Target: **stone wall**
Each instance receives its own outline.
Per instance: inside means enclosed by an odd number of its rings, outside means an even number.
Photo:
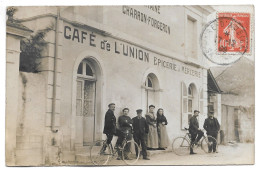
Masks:
[[[255,116],[253,111],[249,111],[249,109],[244,108],[225,105],[222,105],[222,113],[221,130],[223,130],[224,134],[224,143],[227,143],[231,141],[241,142],[245,143],[246,142],[254,142],[255,135],[254,130],[255,130],[254,121],[254,116]]]
[[[45,85],[45,79],[42,74],[20,72],[19,78],[19,82],[18,109],[16,140],[16,165],[39,165],[44,164],[44,154],[43,156],[44,150],[44,132],[46,100],[45,94],[46,90]]]

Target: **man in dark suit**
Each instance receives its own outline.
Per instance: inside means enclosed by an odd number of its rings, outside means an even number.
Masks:
[[[191,135],[191,139],[190,154],[197,154],[193,152],[193,147],[202,137],[204,133],[199,129],[199,124],[197,118],[199,116],[199,112],[198,110],[194,110],[194,115],[190,118],[189,127],[189,132]]]
[[[142,109],[138,109],[137,111],[136,109],[137,115],[137,116],[132,119],[133,121],[133,134],[134,140],[140,147],[140,143],[141,143],[143,158],[145,160],[150,160],[147,156],[147,147],[145,142],[145,138],[148,132],[149,132],[149,128],[147,123],[144,117],[142,117]]]
[[[214,111],[212,110],[210,111],[209,112],[209,117],[206,119],[205,120],[203,127],[207,132],[207,135],[211,136],[215,138],[217,140],[218,131],[220,130],[220,126],[218,121],[214,116]],[[213,149],[214,154],[216,151],[217,153],[216,148],[216,141],[210,141],[208,142],[213,142],[213,145],[211,145],[207,148],[209,149],[208,152],[211,153]]]
[[[115,105],[114,103],[110,103],[108,106],[109,108],[105,115],[105,123],[103,133],[106,134],[107,138],[107,144],[110,144],[113,138],[113,134],[114,136],[116,132],[116,118],[114,114],[115,109]],[[105,147],[102,149],[103,153],[106,149],[106,147]]]

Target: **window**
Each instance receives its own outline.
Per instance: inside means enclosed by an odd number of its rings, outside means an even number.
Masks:
[[[79,67],[78,68],[77,74],[82,74],[83,72],[83,63],[80,63]]]
[[[191,84],[188,89],[189,98],[190,97],[194,96],[193,95],[192,88]]]
[[[145,86],[149,88],[153,88],[153,85],[151,77],[148,76],[145,83]]]
[[[181,126],[183,130],[186,127],[188,127],[190,118],[192,117],[193,113],[194,110],[198,110],[199,106],[199,101],[198,94],[196,88],[197,87],[193,84],[190,84],[187,88],[186,85],[183,81],[181,85],[182,101],[182,109]]]
[[[80,64],[77,71],[78,77],[88,78],[90,79],[95,77],[92,69],[88,61],[84,60],[80,63]]]
[[[89,76],[93,76],[93,73],[91,68],[86,62],[86,75]]]
[[[158,93],[155,91],[158,89],[157,84],[158,80],[156,76],[152,73],[150,73],[147,77],[144,84],[145,86],[145,104],[148,112],[149,108],[148,109],[149,105],[154,104],[152,105],[156,105],[158,99],[157,98]]]
[[[191,58],[197,58],[197,24],[196,20],[192,18],[189,15],[187,18],[187,27],[186,31],[187,35],[186,41],[187,47],[186,52],[187,50],[187,56]]]
[[[188,101],[188,112],[191,113],[192,113],[192,100],[190,98]]]

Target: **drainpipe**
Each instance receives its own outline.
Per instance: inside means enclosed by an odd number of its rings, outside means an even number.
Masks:
[[[55,40],[55,50],[54,63],[54,67],[53,84],[53,93],[52,108],[51,125],[51,130],[53,133],[57,133],[58,131],[58,130],[55,126],[56,105],[56,89],[57,83],[56,85],[57,79],[57,65],[58,49],[59,32],[60,16],[60,9],[61,8],[57,7],[57,14],[56,23]]]

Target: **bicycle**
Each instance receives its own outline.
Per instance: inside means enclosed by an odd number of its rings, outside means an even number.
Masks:
[[[118,153],[122,153],[120,155],[122,159],[127,165],[131,165],[135,164],[138,160],[140,155],[140,149],[136,142],[132,139],[133,140],[126,140],[126,138],[125,136],[122,143],[122,147],[120,147],[114,148],[112,144],[107,145],[107,140],[101,140],[94,142],[90,149],[90,158],[93,164],[96,165],[105,165],[109,162],[110,158],[115,158],[113,157],[119,156]],[[103,151],[104,146],[106,149],[106,151]]]
[[[173,140],[172,146],[172,150],[175,154],[180,156],[189,154],[190,153],[191,141],[191,136],[189,132],[188,132],[182,137],[178,137]],[[202,150],[206,153],[209,153],[208,150],[209,147],[213,147],[214,142],[216,145],[216,152],[218,148],[218,146],[217,142],[215,138],[209,135],[205,135],[205,132],[203,136],[194,146],[192,146],[193,148],[197,147],[198,148],[200,146]],[[185,128],[186,131],[190,130],[186,128]]]

